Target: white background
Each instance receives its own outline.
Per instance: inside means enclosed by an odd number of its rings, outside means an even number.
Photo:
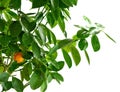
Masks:
[[[111,41],[103,34],[102,33],[99,35],[101,44],[101,49],[99,52],[95,52],[95,54],[90,46],[88,49],[88,52],[90,56],[91,62],[91,63],[89,66],[88,64],[84,56],[85,55],[83,55],[82,60],[79,66],[75,67],[75,64],[70,70],[66,65],[65,67],[60,73],[62,74],[64,78],[64,82],[59,85],[56,81],[52,81],[48,86],[48,88],[46,92],[120,92],[120,55],[119,57],[120,49],[120,12],[119,14],[120,5],[119,0],[78,0],[78,5],[70,9],[71,14],[71,18],[72,18],[67,25],[67,29],[68,33],[70,36],[76,33],[76,28],[72,26],[75,24],[81,24],[83,20],[82,21],[82,16],[84,16],[84,15],[90,18],[93,22],[97,22],[102,24],[106,27],[104,31],[107,33],[116,40],[117,43],[116,44]],[[23,91],[25,92],[29,91],[30,92],[38,92],[41,90],[30,91],[32,90],[28,88]],[[27,7],[25,2],[24,7]],[[61,35],[58,34],[58,35],[61,39]],[[60,30],[56,30],[56,34],[58,31]],[[82,52],[80,53],[83,54]]]

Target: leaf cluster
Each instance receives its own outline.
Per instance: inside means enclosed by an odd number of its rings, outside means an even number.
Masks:
[[[30,85],[31,89],[34,90],[40,88],[41,92],[45,92],[49,83],[53,80],[55,80],[59,83],[63,82],[64,80],[63,76],[58,72],[62,69],[63,69],[65,63],[66,64],[67,64],[69,68],[71,68],[73,63],[73,60],[76,66],[80,63],[82,57],[81,56],[80,52],[84,50],[84,52],[89,64],[90,64],[90,59],[87,51],[88,45],[88,38],[91,38],[91,44],[93,48],[93,51],[99,51],[100,47],[100,42],[98,36],[97,36],[104,28],[102,25],[97,23],[93,24],[92,23],[87,17],[83,17],[85,21],[90,25],[88,26],[82,27],[78,25],[74,25],[79,28],[78,29],[77,33],[72,37],[74,38],[67,38],[67,32],[65,28],[65,21],[66,21],[71,18],[69,12],[69,8],[74,6],[77,5],[77,0],[30,0],[28,1],[32,3],[31,9],[33,9],[37,10],[37,12],[33,12],[29,11],[29,13],[24,12],[21,7],[22,7],[22,0],[0,0],[0,83],[2,86],[2,92],[10,90],[11,88],[16,90],[18,92],[23,92],[26,87]],[[56,35],[52,29],[56,26],[58,26],[65,37],[65,39],[57,39]],[[14,60],[14,55],[19,52],[22,53],[24,60],[22,63],[18,63],[18,62]],[[57,60],[57,57],[59,54],[58,50],[60,49],[63,55],[64,60]],[[20,78],[16,77],[15,74],[17,71],[20,75]],[[109,35],[105,33],[105,35],[113,41],[115,42]]]

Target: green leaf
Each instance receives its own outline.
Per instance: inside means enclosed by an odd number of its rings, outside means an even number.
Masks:
[[[8,7],[10,0],[0,0],[0,6]]]
[[[64,62],[62,61],[58,61],[60,62],[56,62],[57,68],[52,62],[48,67],[49,69],[53,71],[60,71],[64,66]]]
[[[26,17],[21,17],[21,21],[25,28],[28,29],[29,25],[29,22]]]
[[[30,22],[29,21],[29,25],[28,29],[30,32],[34,30],[36,26],[36,22],[34,21]]]
[[[18,19],[18,15],[14,12],[11,10],[7,10],[8,14],[13,18],[17,20]]]
[[[70,7],[68,6],[61,1],[63,0],[59,0],[59,7],[63,9],[68,8]]]
[[[30,46],[33,40],[32,35],[29,33],[24,33],[22,37],[22,41],[25,46]]]
[[[51,28],[55,27],[57,23],[56,22],[55,18],[54,18],[52,13],[51,12],[47,13],[47,14],[46,18],[47,16],[47,20],[49,24],[51,27]]]
[[[24,66],[23,71],[23,72],[25,76],[24,77],[26,81],[29,81],[30,80],[30,76],[32,72],[32,68],[31,63],[28,63]]]
[[[13,71],[19,67],[19,66],[17,62],[13,62],[8,68],[8,72],[10,73],[15,72]]]
[[[7,22],[10,21],[11,21],[12,17],[9,15],[7,11],[4,11],[3,14],[4,18]]]
[[[59,41],[57,45],[56,45],[52,48],[50,50],[48,55],[50,55],[57,51],[57,50],[66,46],[73,42],[72,39],[65,39],[60,41]]]
[[[65,32],[65,26],[64,17],[62,16],[58,18],[58,22],[59,26],[63,33]]]
[[[10,33],[12,37],[16,37],[21,33],[22,29],[22,27],[20,23],[18,22],[20,21],[15,21],[10,25],[9,30],[10,28]]]
[[[94,51],[96,52],[96,51],[100,50],[100,43],[98,38],[97,35],[93,34],[95,35],[92,35],[91,39],[91,43]]]
[[[96,23],[94,24],[99,28],[105,28],[102,24]]]
[[[31,0],[32,2],[32,8],[38,8],[44,6],[47,2],[47,0]]]
[[[59,8],[59,0],[50,0],[52,8],[54,9]]]
[[[58,64],[59,68],[56,70],[58,71],[62,69],[63,69],[64,65],[64,62],[63,61],[59,61]]]
[[[36,22],[34,21],[30,22],[27,18],[28,17],[21,17],[21,21],[25,28],[30,32],[34,30],[36,26]]]
[[[19,52],[19,46],[17,44],[13,43],[9,43],[8,45],[10,50],[13,52]]]
[[[37,21],[41,21],[39,20],[43,17],[43,13],[41,12],[40,11],[37,15],[36,17],[35,15],[35,20]]]
[[[87,51],[85,49],[84,51],[85,55],[88,62],[89,65],[90,63],[90,59]]]
[[[20,72],[20,77],[22,82],[25,78],[24,79],[25,74],[22,69]]]
[[[23,55],[25,59],[31,59],[33,57],[33,53],[30,51],[27,51],[23,52]]]
[[[51,36],[51,32],[47,27],[46,29],[46,33],[48,41],[51,45],[52,42]]]
[[[77,48],[74,47],[74,45],[72,48],[71,46],[71,53],[74,61],[76,65],[76,66],[80,63],[81,59],[81,57],[79,51],[78,52]]]
[[[21,6],[21,0],[11,0],[9,4],[9,7],[15,9],[16,10],[20,8]]]
[[[54,44],[55,46],[56,44],[56,38],[55,34],[51,31],[51,37],[52,41]]]
[[[34,40],[32,43],[32,49],[34,57],[37,57],[35,58],[40,59],[40,56],[41,52],[40,48],[36,42]]]
[[[55,68],[59,69],[59,66],[57,61],[56,60],[52,60],[51,63]]]
[[[12,82],[10,81],[6,81],[8,82],[2,82],[3,91],[6,91],[11,89],[12,87]]]
[[[73,4],[76,5],[77,5],[78,0],[72,0]]]
[[[42,85],[43,81],[43,74],[42,76],[41,72],[35,71],[32,75],[30,79],[30,83],[29,81],[30,85],[30,87],[34,90],[38,88]]]
[[[52,80],[53,79],[51,74],[49,72],[47,79],[47,80],[49,84]]]
[[[18,92],[23,92],[24,87],[22,81],[15,77],[12,77],[12,85],[14,89]]]
[[[55,36],[49,28],[46,27],[48,26],[44,26],[46,25],[41,24],[38,32],[36,33],[40,38],[41,40],[42,38],[44,44],[46,41],[46,36],[47,38],[49,43],[51,44],[52,42],[55,43],[54,40],[56,40]]]
[[[78,44],[78,47],[82,50],[86,50],[87,46],[88,48],[88,43],[86,39],[81,39]]]
[[[63,39],[65,40],[60,40],[58,43],[59,48],[62,48],[72,43],[74,41],[71,39]]]
[[[62,16],[61,9],[59,8],[55,8],[54,10],[53,8],[51,12],[55,20],[58,21],[59,19],[60,16],[62,20],[64,17]]]
[[[10,44],[11,37],[10,37],[7,35],[1,35],[0,38],[0,43],[3,47],[8,46],[9,42]]]
[[[115,43],[116,43],[116,41],[106,33],[104,32],[107,37]]]
[[[91,24],[91,22],[89,18],[85,16],[83,16],[83,18],[87,23]]]
[[[47,88],[47,83],[45,79],[41,86],[41,92],[45,92],[45,91]]]
[[[63,16],[66,16],[66,20],[68,16],[69,19],[71,19],[69,10],[67,9],[63,9],[63,11],[65,15]]]
[[[84,28],[80,28],[82,29],[78,30],[77,35],[78,38],[82,38],[83,39],[89,36],[88,30]]]
[[[46,37],[48,29],[45,25],[41,24],[40,24],[38,28],[38,34],[41,39],[42,39],[43,43],[47,42],[46,41]]]
[[[56,52],[59,48],[59,47],[60,46],[56,45],[52,48],[51,48],[48,54],[49,55],[51,55]]]
[[[0,66],[0,72],[1,74],[4,70],[4,67],[2,66]]]
[[[5,27],[6,23],[4,20],[0,19],[0,31],[3,32]]]
[[[61,0],[65,5],[69,6],[73,6],[73,2],[72,1],[74,0]]]
[[[63,56],[69,68],[73,67],[72,66],[72,62],[71,58],[67,52],[63,49],[62,50]]]
[[[56,80],[59,84],[62,80],[63,83],[64,79],[61,74],[54,72],[55,73],[51,73],[52,76],[55,80],[56,78]]]
[[[1,74],[0,72],[0,82],[7,82],[10,75],[6,72],[2,72]]]

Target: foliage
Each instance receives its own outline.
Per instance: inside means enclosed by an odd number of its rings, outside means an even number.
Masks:
[[[80,63],[82,57],[80,52],[82,51],[84,52],[89,64],[90,64],[90,59],[87,51],[88,45],[88,38],[91,38],[91,42],[93,49],[94,52],[99,51],[100,47],[100,42],[98,37],[98,33],[103,32],[104,27],[101,24],[97,23],[93,23],[85,16],[83,17],[84,19],[88,24],[87,26],[83,27],[84,26],[75,25],[78,29],[77,33],[72,37],[74,38],[67,38],[67,32],[65,28],[65,23],[69,18],[70,20],[69,8],[74,6],[77,5],[77,0],[28,0],[30,1],[32,5],[31,9],[34,9],[38,11],[34,13],[30,11],[28,12],[30,13],[23,12],[23,10],[21,10],[22,4],[22,0],[0,0],[0,83],[2,86],[2,91],[6,91],[11,89],[12,88],[16,90],[18,92],[23,92],[23,91],[29,84],[32,90],[34,90],[38,88],[41,88],[41,92],[44,92],[47,88],[48,83],[49,83],[54,79],[59,83],[63,82],[65,80],[59,72],[64,67],[64,63],[68,65],[69,68],[71,68],[73,63],[72,60],[73,60],[76,66]],[[57,25],[60,27],[61,31],[65,37],[65,39],[57,39],[56,35],[52,29]],[[65,60],[57,60],[57,57],[59,54],[58,50],[61,49],[64,59]],[[15,76],[15,72],[19,72],[21,77],[19,78]],[[115,42],[109,35],[104,32],[106,36]]]

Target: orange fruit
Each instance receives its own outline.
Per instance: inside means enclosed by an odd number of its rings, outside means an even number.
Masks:
[[[23,54],[21,52],[17,52],[14,54],[14,58],[13,58],[17,63],[21,63],[24,62]]]

